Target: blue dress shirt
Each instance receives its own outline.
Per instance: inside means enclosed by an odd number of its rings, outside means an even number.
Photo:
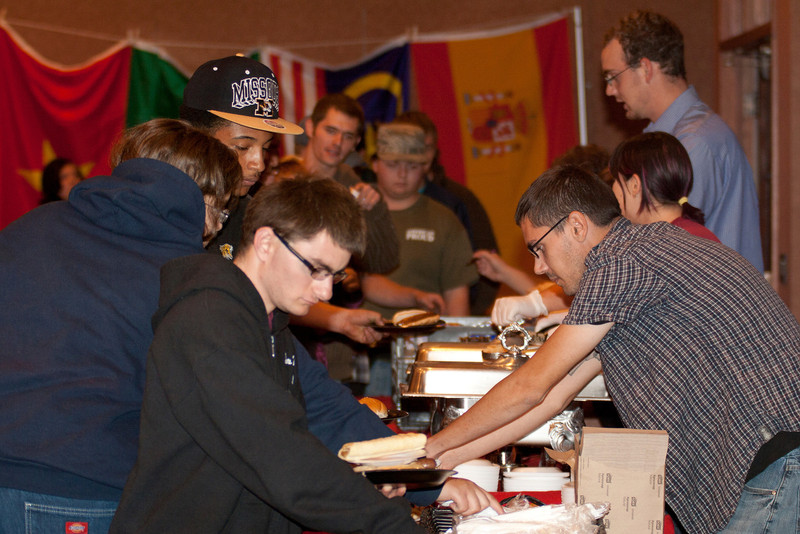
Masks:
[[[705,224],[724,244],[737,251],[762,272],[764,271],[760,234],[758,201],[752,171],[745,154],[735,135],[719,116],[700,100],[694,87],[690,85],[655,122],[650,123],[644,132],[661,131],[674,135],[685,147],[691,159],[694,173],[694,184],[688,198],[691,204],[701,209],[705,215]]]

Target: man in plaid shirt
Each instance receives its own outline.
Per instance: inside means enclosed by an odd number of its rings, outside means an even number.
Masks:
[[[757,269],[735,251],[666,223],[634,225],[622,217],[612,192],[599,178],[576,167],[556,167],[540,176],[522,197],[515,214],[530,252],[535,256],[535,272],[546,275],[576,297],[562,325],[528,362],[491,390],[479,403],[428,442],[427,451],[446,467],[518,439],[559,412],[601,369],[621,419],[628,427],[669,431],[666,498],[681,528],[689,532],[767,532],[797,532],[800,501],[800,325]]]

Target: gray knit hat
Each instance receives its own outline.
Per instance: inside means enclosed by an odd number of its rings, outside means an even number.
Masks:
[[[397,124],[392,123],[379,126],[376,146],[376,154],[379,159],[390,160],[401,160],[419,162],[427,162],[425,138],[424,131],[419,127],[408,124]]]

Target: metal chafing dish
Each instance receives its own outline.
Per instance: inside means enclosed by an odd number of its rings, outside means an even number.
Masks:
[[[455,327],[448,327],[424,339],[417,340],[415,357],[407,366],[404,373],[398,368],[400,404],[426,401],[429,408],[429,429],[434,433],[440,430],[474,404],[495,385],[528,359],[547,337],[542,334],[533,334],[518,325],[508,329],[495,339],[487,318],[469,318],[473,323]],[[574,436],[583,426],[582,401],[610,400],[602,375],[598,375],[580,392],[571,406],[561,414],[516,443],[520,444],[551,447],[557,450],[567,450],[572,447]],[[449,325],[459,321],[451,319]],[[484,323],[477,323],[476,319],[482,319]],[[425,419],[420,415],[417,420]]]

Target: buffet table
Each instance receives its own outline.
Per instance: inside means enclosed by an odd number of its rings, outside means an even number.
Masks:
[[[491,328],[485,325],[481,318],[454,318],[448,321],[448,326],[434,332],[426,331],[424,335],[401,337],[393,341],[392,352],[392,362],[395,381],[392,397],[379,397],[387,406],[413,412],[412,406],[405,407],[405,401],[426,401],[437,398],[474,396],[478,398],[493,385],[483,380],[475,386],[476,391],[432,391],[438,383],[431,380],[434,372],[426,373],[427,382],[414,388],[414,371],[420,371],[415,366],[427,366],[438,371],[448,366],[453,367],[449,371],[462,371],[471,365],[481,367],[481,350],[473,351],[477,356],[471,353],[462,361],[464,350],[459,351],[457,358],[444,351],[440,361],[419,361],[419,349],[421,344],[432,341],[442,347],[453,341],[458,341],[460,345],[453,349],[457,351],[461,348],[470,348],[479,337],[492,334]],[[390,427],[396,432],[416,431],[426,433],[430,432],[431,413],[411,413],[411,417],[397,421],[392,421]],[[521,493],[534,497],[546,505],[557,505],[562,503],[561,491],[550,491],[542,492],[526,491],[524,492],[491,492],[498,501]],[[601,375],[596,381],[601,387],[596,386],[587,393],[586,400],[609,400]],[[674,527],[670,516],[665,516],[663,534],[674,534]],[[465,381],[448,375],[442,384],[449,385],[456,384],[463,387]],[[464,323],[462,327],[450,327],[453,322]],[[504,369],[504,375],[509,373],[511,369]],[[328,534],[308,532],[304,534]],[[415,415],[422,416],[415,419]]]
[[[550,491],[548,492],[521,492],[523,493],[539,500],[546,505],[550,505],[561,504],[562,500],[560,491]],[[674,534],[674,527],[671,518],[667,515],[665,515],[664,528],[664,534]],[[492,492],[491,494],[499,501],[512,496],[519,494],[520,492]],[[327,533],[317,533],[307,532],[303,534],[329,534]]]

